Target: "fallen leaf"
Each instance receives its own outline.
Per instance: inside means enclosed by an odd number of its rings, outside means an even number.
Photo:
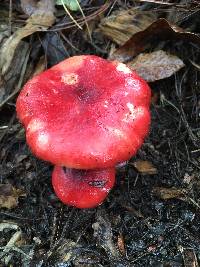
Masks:
[[[36,11],[37,7],[37,1],[33,0],[22,0],[20,1],[21,3],[21,7],[25,14],[29,15],[29,16],[31,15]]]
[[[41,39],[42,46],[45,52],[45,59],[47,63],[48,61],[48,67],[53,66],[57,64],[68,57],[68,55],[66,51],[65,45],[61,37],[61,35],[54,32],[47,32],[42,40]]]
[[[5,75],[9,68],[13,59],[15,51],[21,40],[26,37],[38,31],[43,31],[50,27],[55,21],[54,10],[54,6],[55,4],[53,0],[42,0],[37,3],[37,7],[33,12],[26,22],[26,25],[22,28],[19,29],[5,41],[0,51],[0,67],[2,75]]]
[[[183,189],[173,188],[175,187],[169,188],[159,187],[155,187],[152,191],[153,194],[160,198],[164,200],[172,199],[176,198],[174,199],[181,199],[181,200],[185,199],[185,190]]]
[[[34,11],[33,12],[26,22],[26,25],[15,32],[7,39],[3,43],[0,50],[0,110],[6,102],[15,96],[15,95],[20,89],[25,79],[25,75],[28,71],[28,67],[27,64],[29,59],[30,53],[30,44],[22,40],[24,38],[38,31],[44,31],[48,28],[53,24],[55,20],[54,11],[54,6],[55,4],[53,0],[43,0],[39,1],[27,0],[28,1],[23,0],[25,9],[27,6],[27,13]],[[34,3],[38,3],[33,7],[33,11],[30,11],[30,5]]]
[[[133,162],[135,163],[128,163],[134,166],[137,170],[139,172],[144,175],[152,175],[157,173],[157,169],[154,167],[152,163],[148,161],[139,160],[137,161]]]
[[[113,13],[112,15],[101,20],[101,22],[99,25],[99,29],[103,34],[116,43],[120,45],[124,44],[132,35],[147,28],[149,25],[157,19],[156,14],[152,12],[146,11],[141,11],[136,8],[131,8],[127,10],[120,10]]]
[[[145,53],[141,54],[134,59],[134,60],[129,62],[127,65],[133,69],[145,80],[149,82],[153,82],[157,80],[163,79],[169,77],[179,70],[183,67],[185,66],[182,60],[177,57],[177,56],[169,54],[162,50],[158,50],[151,53]]]
[[[5,208],[10,209],[15,208],[18,204],[18,198],[26,196],[26,194],[23,190],[19,189],[17,189],[10,184],[0,184],[0,208]]]
[[[200,37],[196,34],[189,32],[187,32],[180,28],[176,26],[169,23],[166,19],[160,18],[144,30],[136,33],[123,45],[116,50],[110,55],[109,59],[112,60],[117,60],[123,62],[127,62],[137,55],[142,52],[148,47],[149,47],[152,41],[155,40],[158,42],[160,40],[167,40],[172,39],[192,42],[197,44],[200,45]]]
[[[25,72],[26,72],[27,68],[27,63],[29,58],[30,52],[29,44],[27,42],[21,41],[16,48],[15,52],[9,66],[8,65],[8,70],[1,76],[0,81],[0,108],[1,108],[6,100],[6,98],[9,98],[12,93],[16,88],[20,88],[21,81],[23,80]],[[0,62],[1,60],[1,51],[0,53]]]

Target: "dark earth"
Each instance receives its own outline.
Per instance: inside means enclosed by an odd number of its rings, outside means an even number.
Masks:
[[[4,207],[0,208],[0,266],[74,267],[111,266],[121,267],[130,266],[177,267],[197,267],[200,262],[200,100],[200,48],[198,44],[183,40],[156,40],[147,51],[153,51],[159,48],[176,55],[183,60],[186,66],[169,78],[150,83],[153,94],[151,108],[152,120],[150,133],[142,147],[134,157],[124,166],[117,168],[117,181],[115,186],[104,203],[95,209],[81,210],[63,205],[54,194],[51,183],[51,174],[53,167],[48,163],[35,158],[27,146],[23,128],[16,117],[15,104],[17,94],[10,98],[0,109],[0,185],[10,185],[23,192],[18,199],[18,204],[10,209]],[[100,33],[93,31],[92,36],[93,43],[86,36],[86,31],[82,31],[75,27],[57,27],[64,19],[63,6],[57,6],[56,22],[48,31],[35,33],[23,40],[30,46],[30,54],[27,65],[28,73],[23,80],[22,85],[30,78],[30,72],[36,68],[39,59],[44,58],[46,67],[51,67],[65,58],[75,55],[86,54],[94,54],[107,58],[111,48],[112,42]],[[198,1],[164,1],[154,1],[112,1],[101,16],[106,16],[115,10],[126,9],[135,6],[142,10],[148,10],[159,13],[158,17],[168,18],[170,12],[176,14],[173,23],[191,32],[200,33],[200,6]],[[19,27],[23,27],[27,18],[22,11],[19,1],[0,1],[0,28],[7,18],[7,23],[12,2],[13,22],[17,22]],[[104,1],[90,1],[84,0],[80,3],[86,17],[102,8]],[[149,171],[143,172],[135,166],[138,161],[147,161],[154,166],[153,172]],[[81,13],[75,11],[74,18],[81,18]],[[98,27],[100,17],[97,18],[93,27]],[[7,246],[8,242],[13,240],[18,235],[14,244]]]

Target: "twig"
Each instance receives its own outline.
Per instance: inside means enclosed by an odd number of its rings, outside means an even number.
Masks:
[[[88,23],[87,22],[86,17],[80,5],[78,0],[74,0],[76,1],[80,11],[84,19],[88,33],[90,41],[92,42],[92,38]]]
[[[9,3],[9,33],[11,36],[12,30],[12,0],[10,0]]]
[[[61,30],[68,29],[72,28],[76,26],[76,23],[75,26],[73,20],[72,22],[62,23],[58,25],[56,25],[49,30],[46,30],[50,32],[55,31]],[[108,1],[106,4],[102,5],[100,9],[91,14],[86,17],[86,20],[89,21],[93,19],[97,16],[101,14],[102,13],[107,10],[107,9],[110,5],[112,1]],[[83,25],[85,22],[84,18],[80,18],[76,20],[76,22]]]

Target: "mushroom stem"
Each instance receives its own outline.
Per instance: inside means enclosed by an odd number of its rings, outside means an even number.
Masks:
[[[55,166],[53,171],[52,178],[52,184],[55,192],[59,199],[65,204],[79,208],[93,208],[101,204],[107,196],[110,191],[114,185],[115,179],[115,167],[111,168],[94,170],[82,170],[66,168],[66,167]]]

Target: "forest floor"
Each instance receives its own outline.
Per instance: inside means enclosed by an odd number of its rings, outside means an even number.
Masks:
[[[200,93],[200,43],[198,33],[200,33],[200,1],[100,1],[80,1],[82,12],[76,6],[74,11],[67,8],[74,19],[70,18],[61,4],[54,7],[54,1],[38,1],[50,8],[46,12],[33,1],[4,1],[0,3],[0,154],[0,266],[17,266],[86,267],[114,266],[118,267],[133,266],[178,267],[197,267],[200,262]],[[152,119],[150,132],[139,152],[124,166],[117,169],[117,180],[113,189],[103,204],[94,209],[78,209],[63,205],[54,194],[51,183],[52,165],[36,158],[31,152],[26,143],[23,127],[16,117],[15,104],[17,95],[25,82],[36,73],[54,65],[67,57],[83,54],[92,54],[107,58],[121,58],[124,63],[144,52],[148,55],[159,50],[164,51],[171,55],[175,55],[182,63],[181,67],[174,70],[173,65],[164,66],[164,72],[169,69],[172,73],[168,76],[158,73],[150,73],[158,78],[147,79],[152,90],[151,115]],[[152,22],[156,22],[155,27],[147,32],[143,32]],[[125,42],[130,39],[128,57]],[[45,16],[37,15],[40,7]],[[40,25],[31,24],[30,19],[37,21]],[[150,67],[160,72],[160,68]],[[115,16],[109,21],[110,16]]]

